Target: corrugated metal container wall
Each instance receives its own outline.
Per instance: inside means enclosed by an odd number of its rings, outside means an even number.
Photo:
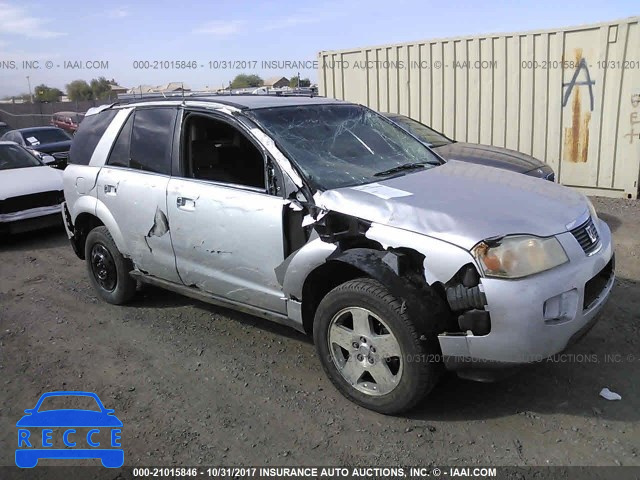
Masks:
[[[639,16],[623,20],[551,31],[491,35],[419,42],[339,51],[319,52],[319,94],[364,104],[376,110],[406,114],[457,140],[505,147],[533,155],[551,165],[561,183],[579,188],[588,194],[599,195],[637,197],[640,172],[640,37]]]

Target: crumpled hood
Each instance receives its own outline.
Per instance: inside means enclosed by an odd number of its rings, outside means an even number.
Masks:
[[[539,160],[529,155],[509,149],[493,146],[472,144],[461,142],[456,142],[449,144],[434,148],[437,153],[447,160],[456,160],[473,163],[505,169],[521,173],[527,172],[547,165]]]
[[[314,196],[319,207],[441,239],[469,250],[482,239],[509,234],[531,234],[541,236],[549,236],[567,231],[567,225],[586,213],[589,207],[586,198],[578,192],[554,183],[504,170],[450,160],[444,165],[371,184],[355,187],[347,187],[320,192]]]
[[[63,190],[63,172],[47,166],[37,166],[31,167],[4,170],[0,170],[0,200],[4,200],[8,198],[54,190]]]

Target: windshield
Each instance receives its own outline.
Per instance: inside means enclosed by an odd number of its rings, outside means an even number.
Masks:
[[[21,168],[41,166],[43,165],[38,159],[21,147],[17,145],[0,145],[0,170],[4,170]]]
[[[335,105],[313,105],[290,107],[280,107],[254,110],[249,113],[274,139],[298,166],[312,186],[323,190],[365,184],[392,176],[403,175],[441,164],[440,160],[420,142],[370,109],[357,105]]]
[[[55,128],[49,129],[41,129],[22,133],[27,146],[36,146],[42,144],[46,144],[67,141],[71,139],[63,130]]]
[[[454,142],[441,134],[421,123],[408,117],[401,115],[388,115],[388,118],[400,125],[422,141],[435,148],[452,143]]]

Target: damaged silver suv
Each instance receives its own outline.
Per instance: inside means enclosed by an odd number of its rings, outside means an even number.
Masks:
[[[241,95],[146,99],[89,110],[74,139],[68,168],[64,171],[65,223],[74,251],[86,262],[90,281],[104,301],[122,305],[135,294],[137,281],[151,284],[211,303],[241,310],[312,334],[322,366],[339,391],[358,404],[385,414],[397,413],[411,408],[432,389],[443,370],[450,369],[467,378],[486,380],[519,365],[544,359],[561,351],[592,327],[615,281],[611,233],[585,196],[565,187],[508,171],[453,161],[445,162],[408,132],[364,106],[323,98]]]

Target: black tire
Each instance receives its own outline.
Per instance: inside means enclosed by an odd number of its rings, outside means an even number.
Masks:
[[[410,318],[402,301],[392,295],[386,287],[376,280],[367,278],[359,278],[340,285],[329,292],[320,303],[315,315],[313,332],[314,342],[324,370],[332,382],[341,393],[349,399],[365,408],[385,414],[397,414],[411,409],[429,393],[437,382],[442,372],[442,364],[438,361],[440,351],[434,327],[428,337],[421,333],[425,328],[418,328],[415,322]],[[378,393],[374,394],[361,391],[346,379],[336,365],[329,344],[329,331],[334,317],[339,318],[340,312],[350,308],[365,308],[384,322],[397,341],[402,354],[402,369],[395,374],[399,377],[392,390],[385,394]],[[361,352],[354,347],[353,351],[348,353],[349,358]],[[368,373],[357,382],[360,387],[368,385],[362,381]],[[433,305],[434,313],[441,311],[440,305]],[[437,319],[423,319],[428,323]],[[369,366],[366,361],[361,364]],[[434,296],[434,303],[438,301]],[[371,389],[372,382],[368,382]]]
[[[128,273],[133,269],[132,263],[119,252],[111,235],[105,226],[99,226],[90,231],[87,237],[85,245],[85,256],[90,282],[101,298],[109,303],[118,305],[126,303],[136,294],[136,282]],[[107,275],[104,279],[100,273],[107,271]]]

